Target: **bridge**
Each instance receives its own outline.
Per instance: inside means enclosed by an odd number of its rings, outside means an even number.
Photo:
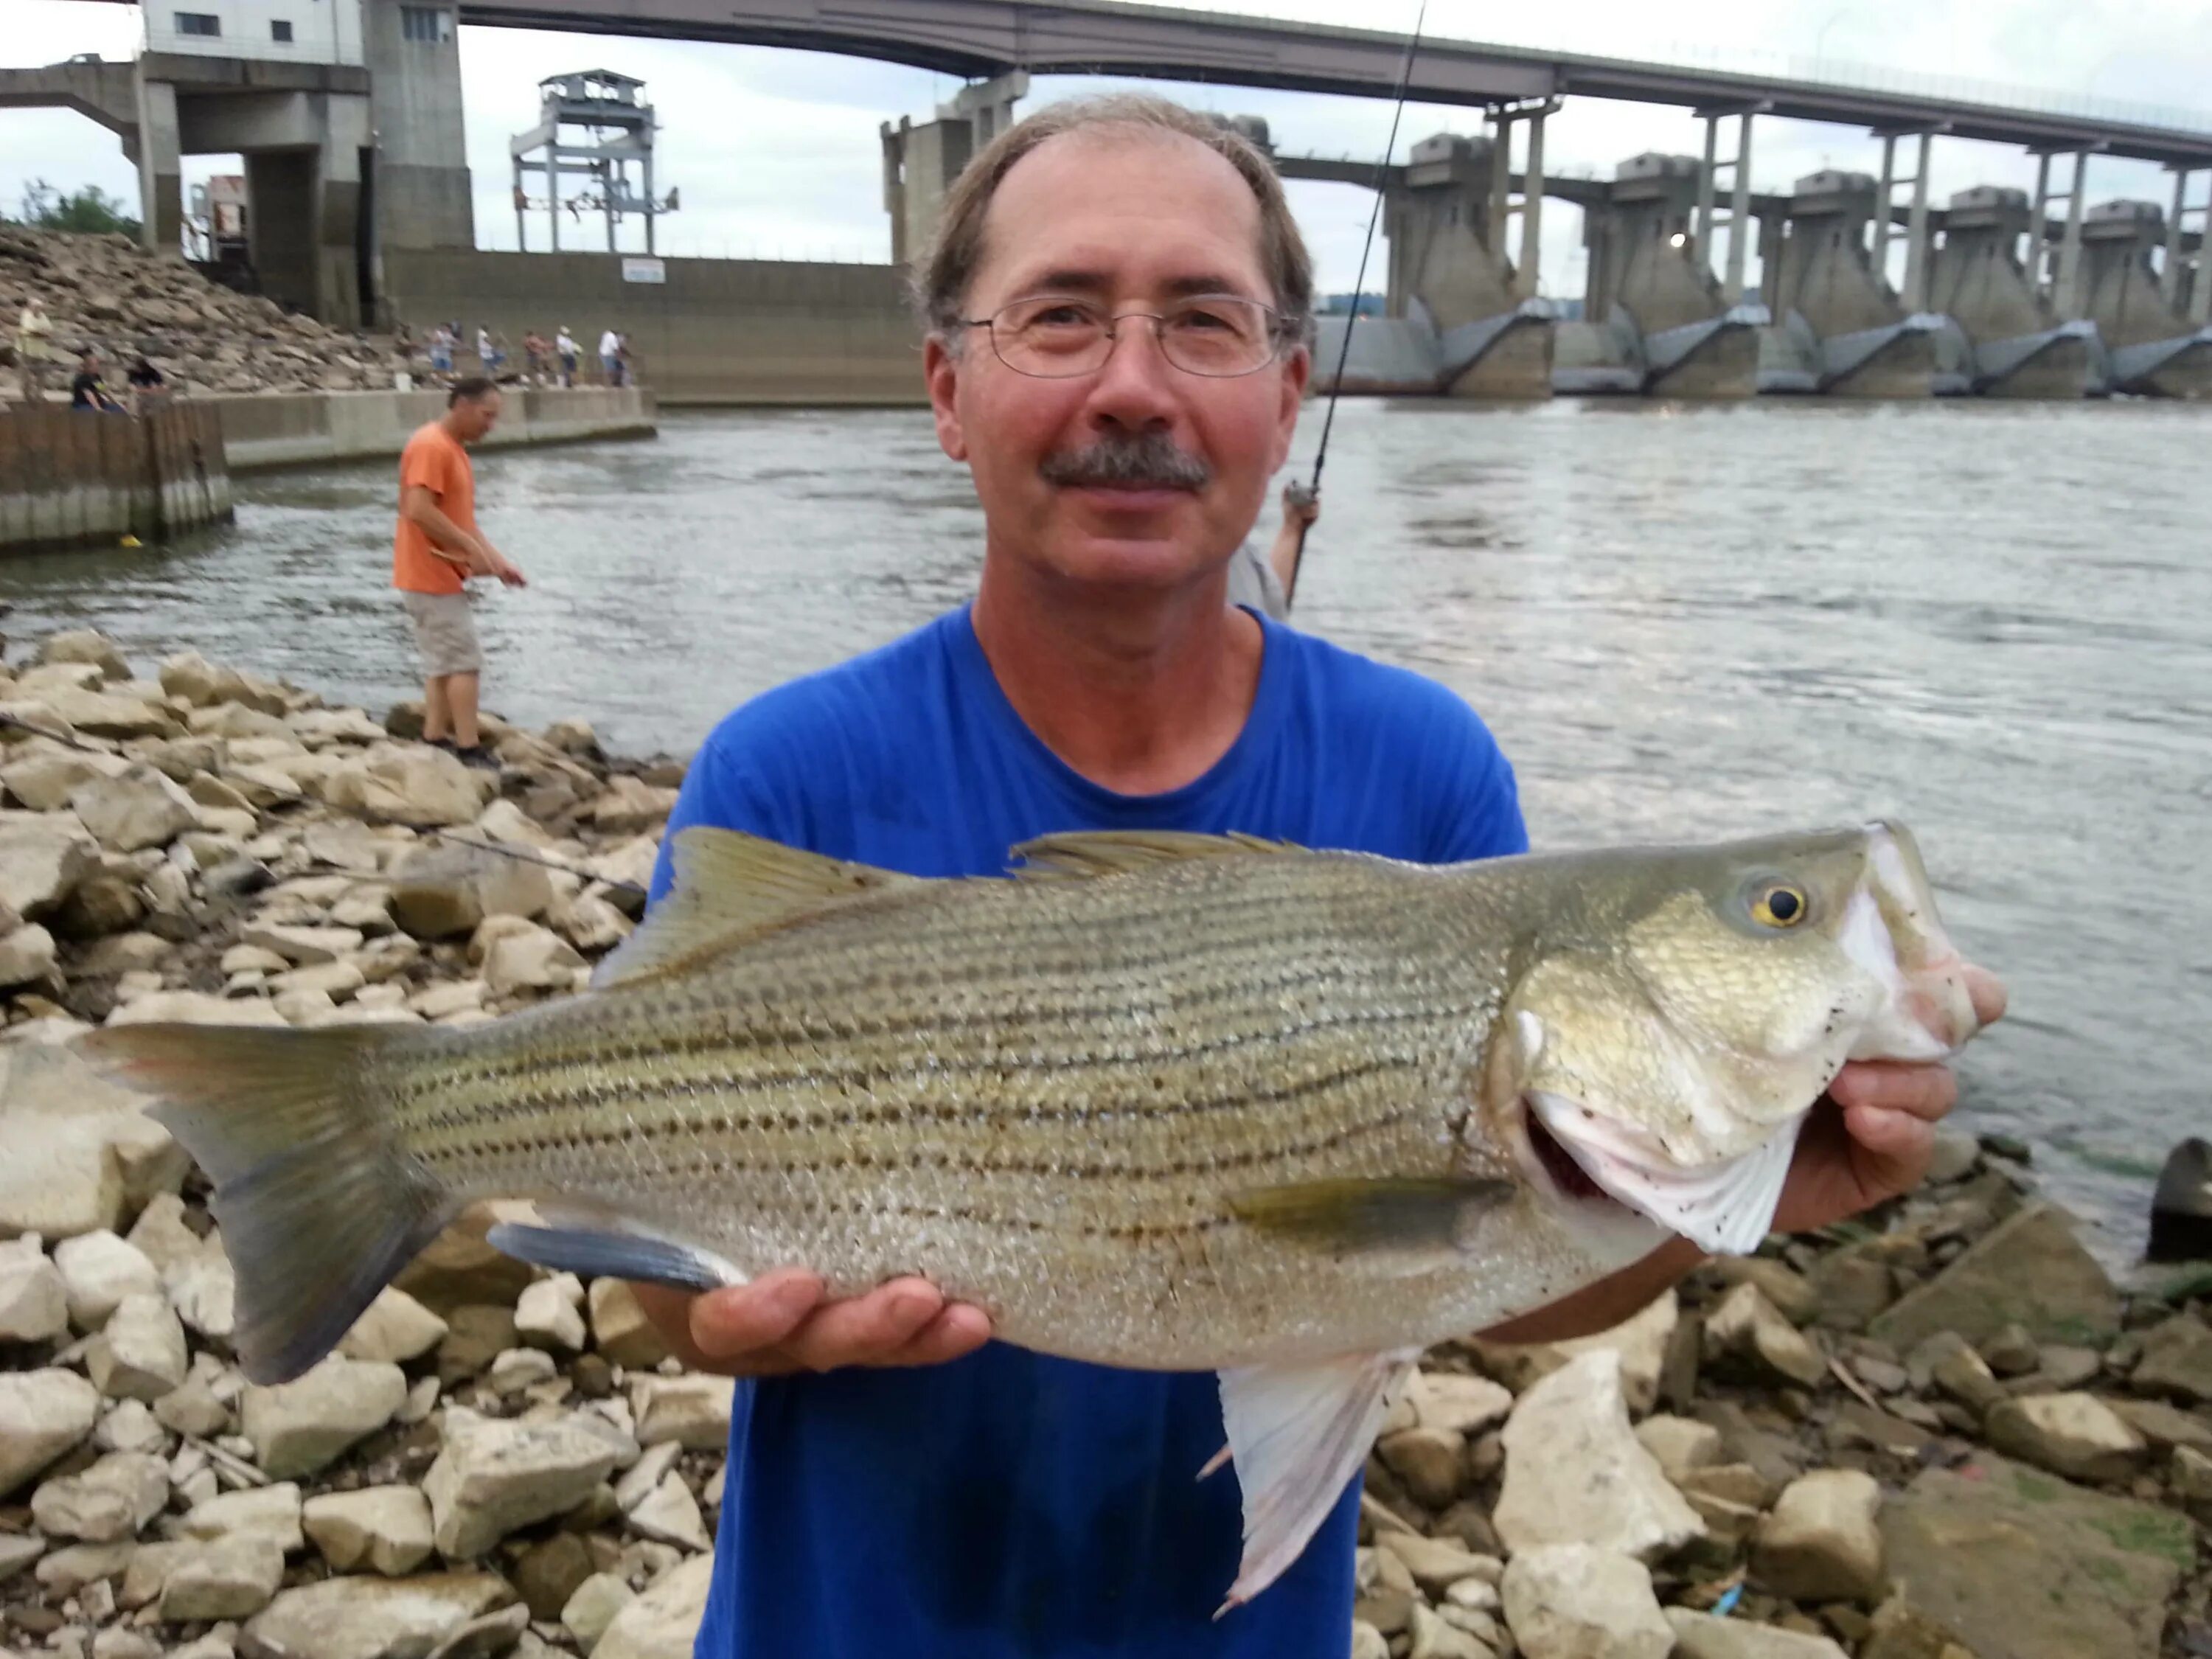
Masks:
[[[1405,33],[1096,0],[459,0],[462,23],[786,47],[877,58],[981,81],[1013,73],[1111,75],[1362,96],[1393,97],[1405,68]],[[2212,116],[2096,104],[2011,89],[1954,83],[1954,90],[1886,89],[1439,39],[1425,39],[1412,69],[1407,96],[1414,102],[1480,106],[1578,96],[1760,114],[1899,131],[1934,128],[1954,136],[2054,152],[2090,151],[2179,167],[2212,167]]]

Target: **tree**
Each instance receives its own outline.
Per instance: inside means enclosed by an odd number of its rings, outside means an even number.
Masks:
[[[21,222],[33,228],[54,231],[96,234],[119,233],[136,239],[141,233],[141,221],[125,213],[125,202],[89,184],[73,193],[64,193],[42,178],[27,183],[21,197]]]

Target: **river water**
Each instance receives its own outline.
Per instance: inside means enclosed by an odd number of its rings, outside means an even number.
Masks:
[[[2012,985],[2014,1015],[1965,1062],[1970,1124],[2026,1137],[2051,1187],[2100,1220],[2108,1255],[2133,1253],[2156,1167],[2174,1139],[2212,1127],[2212,489],[2205,465],[2212,411],[2153,404],[1853,406],[1811,401],[1702,408],[1559,402],[1528,410],[1348,401],[1340,408],[1297,614],[1301,626],[1443,680],[1480,709],[1515,760],[1539,846],[1729,835],[1895,814],[1918,831],[1954,934]],[[532,577],[528,592],[486,596],[487,703],[527,724],[581,714],[617,750],[688,752],[721,712],[757,690],[893,637],[969,593],[981,521],[963,471],[943,459],[919,410],[672,415],[658,440],[481,457],[479,520]],[[244,480],[236,526],[164,551],[48,556],[0,564],[15,637],[81,623],[106,628],[143,661],[180,643],[379,710],[410,688],[409,642],[387,590],[392,469],[380,463]]]

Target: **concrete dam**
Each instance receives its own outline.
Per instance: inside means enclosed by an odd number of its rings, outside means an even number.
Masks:
[[[1407,57],[1401,34],[1099,0],[847,0],[831,12],[810,0],[630,0],[617,19],[564,0],[326,0],[313,28],[273,23],[287,0],[231,0],[236,30],[212,36],[152,7],[137,58],[0,71],[0,106],[67,106],[109,127],[139,167],[146,246],[174,250],[182,240],[181,156],[233,151],[244,156],[252,270],[271,298],[341,327],[424,326],[458,315],[501,329],[617,328],[641,343],[653,385],[667,403],[919,401],[918,349],[896,267],[931,234],[945,191],[972,155],[1012,119],[1034,73],[1105,73],[1390,98]],[[1233,117],[1288,178],[1346,181],[1382,192],[1383,315],[1319,319],[1316,383],[1331,385],[1350,325],[1345,392],[1518,400],[1565,394],[1710,398],[1789,394],[1860,398],[2212,396],[2212,116],[2060,106],[2062,99],[1910,92],[1429,39],[1411,62],[1413,100],[1480,111],[1480,131],[1425,137],[1388,167],[1300,155],[1272,144],[1263,122]],[[836,265],[479,252],[465,138],[458,32],[465,22],[837,51],[933,69],[968,82],[927,118],[883,124],[879,137],[891,262]],[[1702,153],[1635,155],[1601,179],[1547,172],[1546,125],[1571,97],[1690,107],[1703,124]],[[1771,118],[1832,122],[1881,141],[1879,173],[1832,169],[1758,189],[1758,134]],[[2038,160],[2034,190],[1990,185],[1929,200],[1932,148],[1955,139],[2010,145]],[[1547,202],[1577,210],[1587,274],[1579,296],[1539,291]],[[2089,199],[2087,173],[2106,155],[2162,164],[2174,178],[2171,202]]]

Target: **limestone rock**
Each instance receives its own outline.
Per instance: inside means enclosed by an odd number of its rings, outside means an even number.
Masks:
[[[2168,1603],[2197,1553],[2187,1518],[2170,1509],[2090,1491],[1990,1454],[1957,1469],[1928,1468],[1883,1510],[1889,1570],[1903,1601],[1919,1617],[1957,1633],[1981,1659],[2157,1659]]]
[[[94,1387],[74,1372],[57,1368],[23,1371],[0,1371],[0,1498],[4,1498],[49,1464],[82,1443],[94,1431],[101,1400]]]
[[[339,1341],[337,1352],[357,1360],[404,1364],[433,1351],[447,1334],[449,1324],[404,1291],[386,1285]]]
[[[2083,1392],[2029,1395],[2005,1400],[1990,1408],[1984,1426],[1984,1437],[1996,1449],[2075,1480],[2122,1481],[2144,1466],[2149,1456],[2148,1441],[2100,1400]]]
[[[422,1484],[434,1516],[435,1547],[450,1561],[474,1558],[521,1526],[567,1512],[583,1502],[614,1468],[617,1454],[600,1437],[568,1421],[532,1422],[485,1418],[458,1407],[447,1412],[444,1447]]]
[[[1618,1352],[1625,1395],[1631,1411],[1640,1415],[1654,1407],[1670,1340],[1680,1318],[1677,1295],[1670,1290],[1615,1328],[1585,1338],[1553,1344],[1506,1345],[1477,1340],[1472,1344],[1486,1370],[1517,1395],[1583,1355],[1601,1350]]]
[[[180,1147],[143,1111],[144,1099],[100,1078],[71,1050],[56,1045],[17,1043],[0,1048],[0,1121],[5,1121],[6,1157],[0,1159],[0,1235],[33,1232],[58,1240],[120,1225],[130,1210],[179,1183],[189,1164]]]
[[[57,966],[57,947],[52,934],[41,924],[27,922],[0,938],[0,988],[44,982],[53,975]]]
[[[114,776],[92,779],[72,792],[69,804],[100,845],[120,854],[164,845],[199,822],[194,802],[185,792],[155,768],[141,762]]]
[[[164,1579],[159,1603],[160,1618],[173,1623],[249,1618],[268,1606],[283,1580],[284,1553],[266,1537],[249,1531],[224,1536],[202,1545],[170,1565]]]
[[[668,1356],[666,1346],[629,1285],[617,1279],[602,1278],[592,1280],[588,1291],[590,1322],[595,1348],[609,1363],[636,1370],[651,1369]]]
[[[1901,1352],[1947,1328],[1975,1344],[2011,1323],[2020,1323],[2037,1340],[2092,1345],[2115,1334],[2120,1328],[2120,1298],[2102,1267],[2075,1237],[2069,1218],[2055,1206],[2037,1203],[2024,1208],[1984,1235],[1929,1281],[1873,1320],[1869,1333]]]
[[[0,1533],[0,1584],[3,1584],[37,1561],[47,1548],[46,1540],[35,1534]]]
[[[1849,1600],[1873,1603],[1881,1598],[1884,1586],[1882,1536],[1876,1520],[1881,1503],[1881,1489],[1872,1477],[1856,1470],[1822,1470],[1803,1475],[1786,1487],[1755,1534],[1751,1567],[1758,1582],[1778,1595],[1808,1601]]]
[[[334,1572],[349,1572],[368,1569],[392,1577],[407,1574],[429,1558],[434,1547],[432,1512],[427,1498],[414,1486],[388,1486],[316,1495],[303,1505],[301,1525]]]
[[[272,951],[296,966],[333,963],[360,950],[365,939],[360,930],[337,927],[262,922],[246,927],[241,935],[243,942]]]
[[[281,1028],[288,1024],[270,1002],[251,996],[225,998],[187,990],[155,992],[116,1009],[106,1023],[111,1025],[155,1023],[179,1023],[197,1024]]]
[[[240,1401],[242,1433],[255,1445],[261,1468],[272,1477],[281,1479],[311,1474],[330,1463],[349,1447],[388,1423],[407,1395],[406,1379],[396,1364],[353,1360],[332,1354],[293,1382],[271,1387],[249,1387]]]
[[[226,1493],[196,1504],[171,1526],[172,1534],[179,1539],[203,1541],[250,1536],[268,1543],[283,1555],[305,1547],[301,1525],[302,1501],[299,1486],[288,1481]]]
[[[635,1598],[635,1594],[623,1579],[612,1572],[594,1573],[578,1586],[561,1611],[560,1621],[586,1655],[592,1652],[617,1614]]]
[[[516,1588],[528,1605],[533,1619],[542,1622],[557,1622],[568,1599],[594,1570],[593,1557],[582,1539],[574,1533],[560,1529],[541,1542],[528,1547],[517,1561],[511,1575]]]
[[[1718,1368],[1733,1364],[1756,1376],[1813,1387],[1827,1373],[1826,1362],[1813,1339],[1798,1329],[1769,1303],[1755,1284],[1747,1282],[1738,1285],[1706,1318],[1703,1338],[1705,1362]]]
[[[580,1352],[586,1344],[587,1334],[580,1306],[585,1296],[582,1285],[574,1274],[562,1273],[536,1281],[525,1289],[514,1311],[516,1333],[526,1344],[558,1352]]]
[[[0,769],[0,783],[20,805],[35,812],[57,812],[67,807],[70,793],[85,783],[127,770],[131,763],[119,756],[73,750],[38,740],[15,752]]]
[[[1652,1559],[1704,1534],[1703,1523],[1632,1431],[1622,1391],[1620,1360],[1613,1350],[1600,1349],[1583,1355],[1522,1395],[1503,1433],[1507,1461],[1504,1488],[1493,1517],[1498,1533],[1514,1552],[1581,1542],[1610,1553]]]
[[[160,1276],[151,1261],[136,1247],[105,1229],[64,1240],[55,1249],[53,1261],[63,1281],[71,1324],[82,1331],[95,1331],[103,1326],[125,1300],[134,1296],[159,1295]]]
[[[671,1469],[641,1501],[628,1511],[629,1526],[641,1536],[691,1551],[711,1550],[713,1539],[705,1526],[697,1502],[679,1474]]]
[[[235,668],[212,664],[197,652],[185,651],[163,659],[158,669],[159,682],[164,692],[198,707],[240,700],[246,688],[244,678]]]
[[[483,979],[493,994],[505,997],[520,989],[568,989],[574,982],[576,971],[586,965],[579,952],[548,928],[526,923],[497,937],[483,955]]]
[[[1442,1509],[1454,1501],[1467,1474],[1466,1437],[1453,1430],[1423,1425],[1382,1434],[1376,1445],[1376,1453],[1417,1501],[1431,1509]]]
[[[126,681],[132,677],[130,667],[114,641],[98,629],[85,629],[59,631],[47,635],[40,641],[35,661],[40,665],[58,664],[90,665],[99,669],[101,678]]]
[[[712,1574],[712,1556],[695,1556],[664,1573],[617,1613],[592,1651],[592,1659],[690,1659],[693,1642],[703,1613]]]
[[[167,708],[138,696],[57,685],[39,694],[39,699],[50,716],[82,734],[112,738],[173,736],[179,731],[179,722]],[[52,720],[40,722],[52,729]]]
[[[1453,1584],[1469,1578],[1479,1578],[1497,1570],[1494,1559],[1476,1555],[1455,1540],[1401,1532],[1377,1532],[1376,1547],[1395,1555],[1404,1564],[1416,1584],[1431,1597],[1440,1596]]]
[[[167,1465],[161,1458],[141,1453],[117,1452],[106,1455],[80,1474],[48,1480],[35,1489],[31,1500],[32,1515],[40,1529],[50,1537],[68,1537],[100,1544],[128,1540],[161,1512],[169,1496]]]
[[[2175,1315],[2145,1334],[2142,1358],[2130,1376],[2131,1383],[2138,1391],[2153,1394],[2172,1394],[2201,1402],[2212,1401],[2212,1328],[2186,1313]]]
[[[1511,1409],[1514,1397],[1510,1390],[1486,1377],[1416,1370],[1407,1394],[1419,1425],[1473,1436],[1505,1419]]]
[[[1675,1638],[1658,1605],[1648,1571],[1640,1562],[1582,1543],[1539,1547],[1516,1554],[1506,1568],[1500,1589],[1508,1624],[1526,1659],[1668,1659]]]
[[[39,1237],[34,1234],[0,1245],[0,1344],[42,1342],[63,1334],[68,1329],[68,1308],[65,1289],[58,1270],[43,1252]]]
[[[52,915],[98,865],[98,845],[73,817],[58,814],[0,812],[0,903],[24,920],[41,920]]]
[[[1723,1438],[1718,1430],[1705,1423],[1669,1415],[1657,1415],[1645,1419],[1635,1431],[1638,1442],[1652,1455],[1667,1477],[1679,1486],[1689,1472],[1719,1464],[1723,1456]]]
[[[392,913],[401,927],[417,938],[432,939],[458,937],[472,933],[485,917],[500,914],[533,919],[545,915],[556,895],[549,872],[540,866],[483,850],[461,847],[428,847],[411,850],[392,868]]]
[[[172,1431],[204,1438],[228,1432],[231,1426],[231,1413],[228,1406],[216,1397],[207,1379],[192,1373],[180,1385],[154,1403],[155,1419]]]
[[[472,823],[493,791],[490,781],[449,754],[419,744],[376,744],[358,757],[349,758],[331,772],[321,787],[325,799],[340,810],[366,813],[419,828],[457,826]]]
[[[674,1377],[647,1376],[636,1379],[632,1387],[632,1408],[636,1425],[635,1435],[641,1447],[672,1441],[694,1450],[720,1450],[727,1443],[735,1385],[734,1379],[694,1373]]]
[[[88,1345],[84,1361],[95,1386],[109,1398],[155,1401],[183,1381],[189,1361],[184,1329],[166,1298],[157,1292],[140,1292],[125,1297]]]
[[[501,1577],[489,1572],[459,1572],[394,1578],[345,1576],[283,1590],[245,1627],[246,1634],[262,1650],[320,1659],[418,1659],[470,1620],[513,1602],[514,1594]]]
[[[1675,1659],[1849,1659],[1843,1649],[1829,1638],[1752,1623],[1742,1620],[1717,1618],[1682,1607],[1668,1607],[1663,1614],[1676,1637]]]

